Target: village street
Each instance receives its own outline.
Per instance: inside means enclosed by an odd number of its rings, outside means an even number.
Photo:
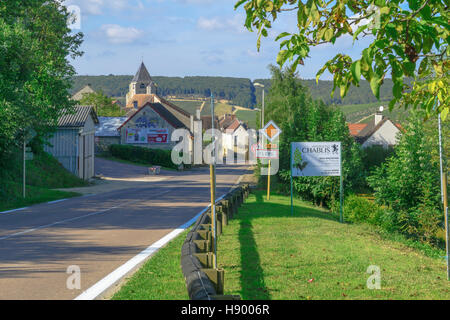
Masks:
[[[0,214],[0,299],[73,299],[162,237],[194,217],[207,206],[210,199],[209,168],[204,167],[182,172],[162,171],[160,176],[145,176],[145,167],[131,166],[100,160],[102,168],[96,163],[95,173],[102,173],[106,178],[115,180],[110,191],[87,195],[58,202],[36,205],[24,210]],[[237,166],[217,167],[217,198],[226,192],[236,183],[240,176],[249,172],[247,167]],[[67,280],[70,275],[66,273],[68,266],[79,266],[81,273],[81,290],[69,290],[66,285]]]

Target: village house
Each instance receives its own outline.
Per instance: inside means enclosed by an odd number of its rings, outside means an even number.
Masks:
[[[219,118],[219,128],[222,133],[222,145],[224,149],[224,153],[225,157],[230,152],[235,154],[235,156],[241,155],[244,159],[248,159],[248,146],[243,146],[243,148],[239,149],[238,144],[238,137],[243,137],[246,139],[248,138],[247,125],[239,120],[234,114],[225,114]]]
[[[402,127],[397,123],[395,123],[388,118],[383,116],[381,112],[377,112],[374,117],[374,121],[368,123],[364,123],[348,124],[349,129],[351,134],[355,139],[362,147],[362,148],[366,148],[374,145],[378,145],[382,146],[386,149],[395,145],[398,143],[398,135],[401,131]]]
[[[92,106],[75,106],[75,113],[65,113],[59,118],[55,133],[47,139],[50,145],[45,145],[44,150],[52,155],[69,171],[80,178],[87,180],[94,176],[94,143],[95,125],[99,123],[98,118]]]
[[[118,129],[127,119],[127,117],[98,117],[99,123],[96,127],[95,134],[95,154],[100,153],[108,151],[109,146],[113,144],[120,144],[120,133]]]
[[[71,97],[71,99],[77,101],[81,101],[84,95],[88,94],[95,93],[95,92],[92,88],[90,84],[88,84],[77,92]]]

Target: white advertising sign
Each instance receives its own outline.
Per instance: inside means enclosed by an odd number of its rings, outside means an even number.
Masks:
[[[130,129],[130,128],[126,130],[126,143],[133,144],[146,144],[148,141],[147,133],[147,129]]]
[[[130,129],[130,128],[126,130],[126,143],[133,144],[147,144],[147,143],[151,144],[168,143],[168,137],[169,133],[168,129],[164,128],[154,128],[150,129],[146,128],[142,128]]]
[[[341,142],[294,142],[292,145],[292,155],[291,160],[292,176],[341,176]]]

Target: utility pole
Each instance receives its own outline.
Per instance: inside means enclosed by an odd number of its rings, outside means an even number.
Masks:
[[[438,118],[439,144],[440,161],[441,193],[441,199],[443,204],[444,216],[445,229],[446,241],[446,252],[447,274],[447,280],[450,280],[450,263],[449,258],[450,260],[449,237],[450,237],[449,230],[448,204],[447,183],[447,169],[446,162],[444,158],[444,153],[442,139],[441,115],[439,113]]]

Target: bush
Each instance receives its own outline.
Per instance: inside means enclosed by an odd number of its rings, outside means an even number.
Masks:
[[[394,150],[392,147],[386,148],[382,146],[378,145],[374,145],[363,149],[362,156],[362,160],[365,168],[367,172],[368,172],[375,167],[379,167],[386,159],[392,155]]]
[[[423,204],[415,208],[395,212],[391,209],[387,207],[383,207],[372,201],[363,197],[354,195],[350,195],[345,199],[344,210],[344,219],[346,222],[359,223],[363,222],[379,226],[384,230],[390,233],[395,232],[400,233],[410,238],[436,246],[442,245],[444,241],[442,222],[442,214],[435,209]],[[339,212],[339,201],[333,202],[333,212]]]
[[[171,150],[152,149],[143,147],[128,145],[121,145],[113,144],[115,145],[110,145],[109,149],[112,156],[121,159],[151,165],[157,165],[169,168],[177,169],[179,167],[171,161]]]
[[[373,202],[365,198],[360,197],[355,195],[350,195],[345,199],[344,208],[344,217],[345,221],[354,222],[365,222],[376,225],[380,225],[383,221],[384,209]]]

